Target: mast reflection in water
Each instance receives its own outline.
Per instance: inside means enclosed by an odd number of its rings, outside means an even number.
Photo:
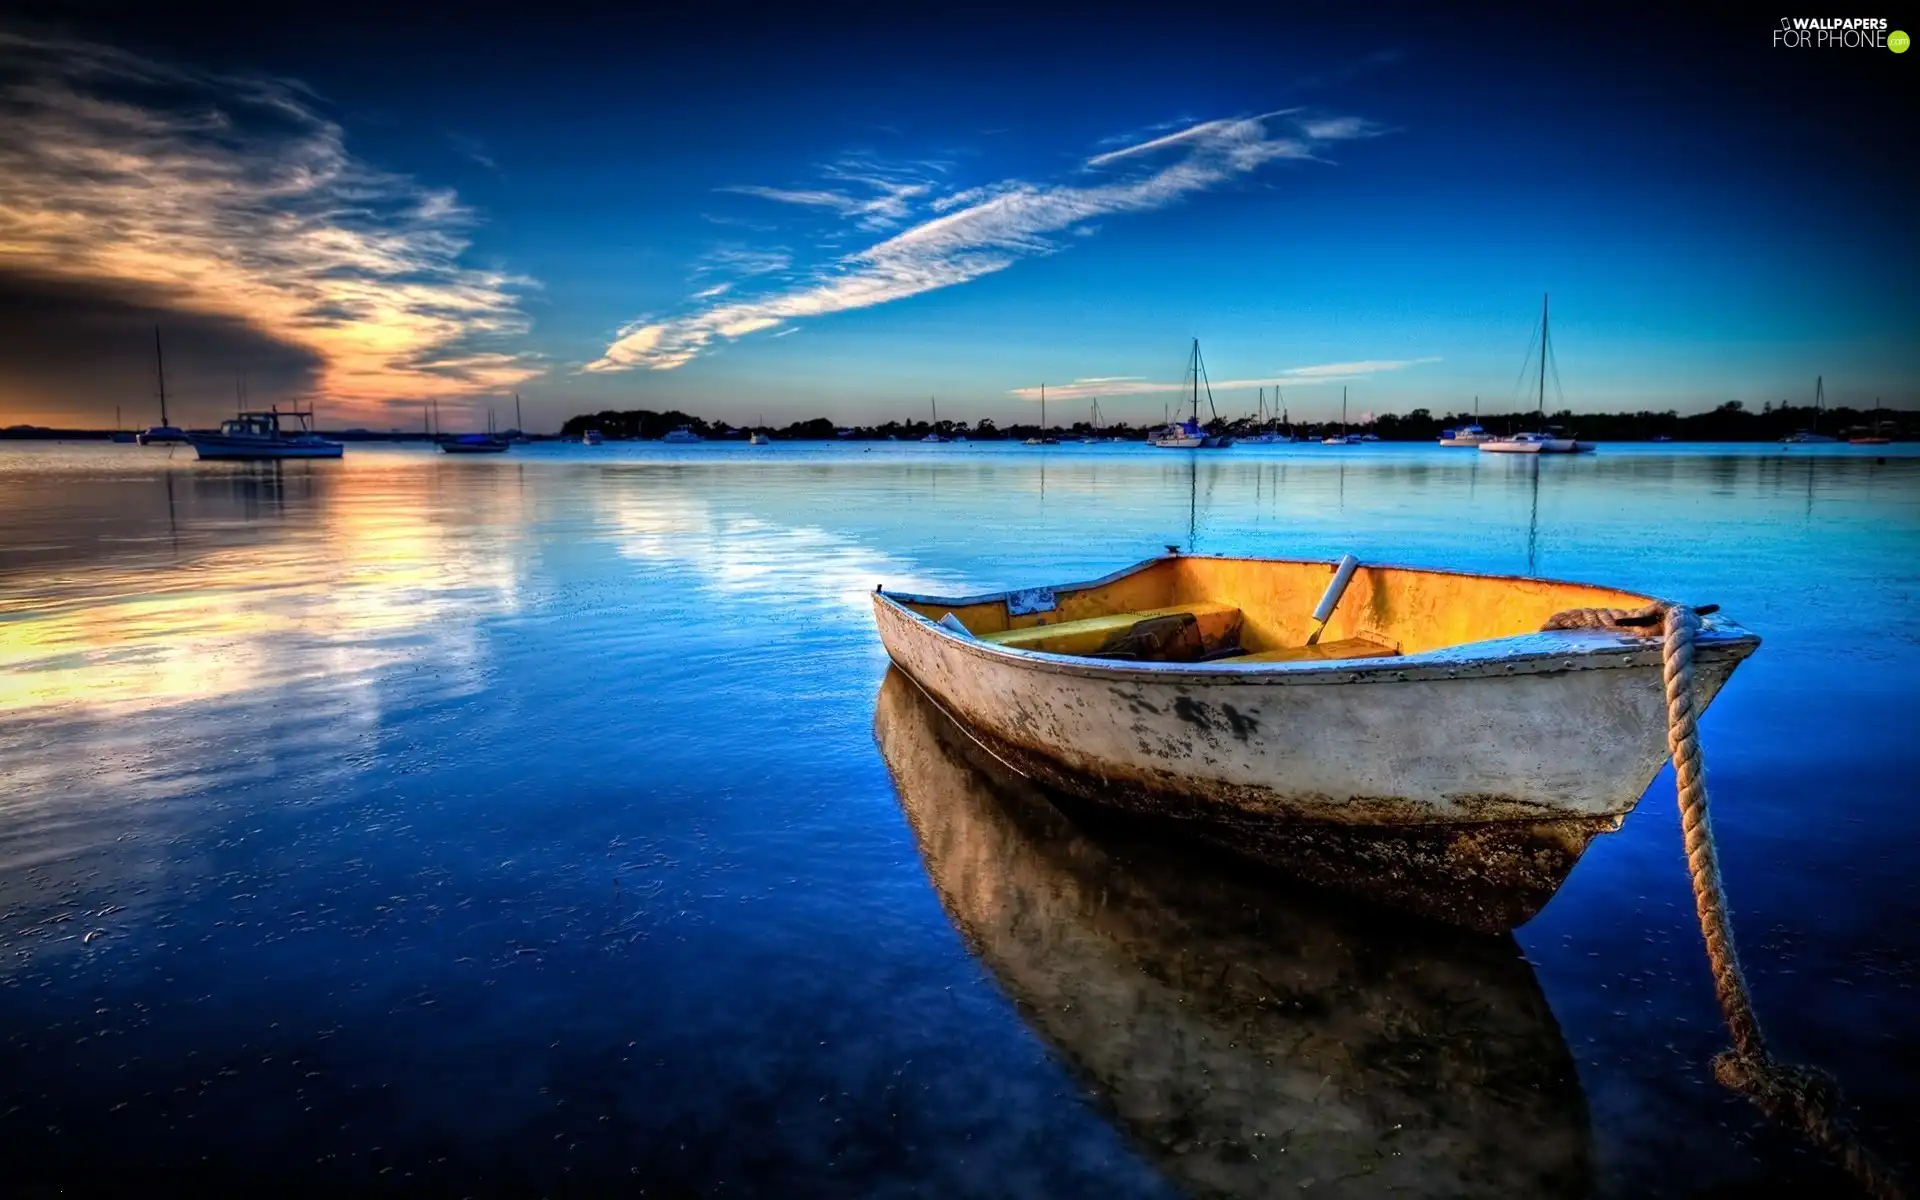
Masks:
[[[1060,1054],[1146,1155],[1179,1187],[1200,1195],[1570,1195],[1592,1191],[1588,1115],[1571,1056],[1529,964],[1510,935],[1494,938],[1437,929],[1281,885],[1244,867],[1147,840],[1132,829],[1071,811],[991,758],[898,671],[889,671],[879,696],[874,730],[933,885],[947,914],[1035,1030]]]

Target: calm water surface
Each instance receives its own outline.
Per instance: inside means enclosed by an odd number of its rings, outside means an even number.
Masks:
[[[1920,1124],[1920,792],[1912,767],[1920,657],[1920,456],[1843,447],[1607,448],[1587,459],[1532,462],[1420,447],[1251,447],[1195,458],[1137,447],[537,446],[482,460],[355,445],[340,463],[201,465],[182,449],[62,445],[0,447],[0,1167],[10,1188],[425,1190],[445,1194],[1081,1195],[1479,1193],[1685,1194],[1834,1183],[1821,1164],[1712,1082],[1706,1064],[1723,1043],[1689,896],[1668,773],[1618,834],[1598,840],[1545,913],[1504,942],[1424,930],[1057,812],[982,762],[886,670],[865,597],[875,584],[968,592],[1097,576],[1175,544],[1204,552],[1336,557],[1585,579],[1722,607],[1765,639],[1702,723],[1735,928],[1764,1022],[1781,1056],[1836,1071],[1880,1146],[1913,1146]]]

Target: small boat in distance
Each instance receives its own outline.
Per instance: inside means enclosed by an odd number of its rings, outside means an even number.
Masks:
[[[771,444],[773,440],[771,436],[756,430],[750,433],[748,440],[748,444],[758,446],[762,446]]]
[[[125,429],[120,406],[116,405],[116,417],[114,429],[109,433],[109,441],[118,444],[135,444],[137,440],[137,433]]]
[[[1565,435],[1557,426],[1545,426],[1547,432],[1523,432],[1504,438],[1494,438],[1480,443],[1478,449],[1483,452],[1533,454],[1594,452],[1595,446]],[[1539,391],[1537,401],[1537,413],[1544,423],[1544,385],[1550,348],[1547,296],[1543,294],[1543,302],[1540,335]]]
[[[161,420],[159,424],[134,435],[134,439],[139,445],[185,443],[189,438],[184,430],[171,424],[168,416],[164,372],[164,367],[159,330],[156,325],[155,332],[156,366]]]
[[[875,590],[871,597],[880,638],[892,661],[994,756],[1029,777],[1093,803],[1156,817],[1315,882],[1488,931],[1523,924],[1551,897],[1593,837],[1619,828],[1669,756],[1659,627],[1562,628],[1557,616],[1579,608],[1654,611],[1655,597],[1578,583],[1387,566],[1166,554],[1093,581],[953,598]],[[1703,613],[1694,656],[1698,711],[1703,711],[1760,639],[1721,616]]]
[[[1474,411],[1475,421],[1470,424],[1442,430],[1438,443],[1441,447],[1462,448],[1476,447],[1494,438],[1478,422],[1478,396],[1474,401]]]
[[[934,444],[946,443],[947,439],[938,433],[937,403],[934,397],[930,397],[930,432],[920,439],[921,443]]]
[[[1357,435],[1346,432],[1347,413],[1348,407],[1347,388],[1343,385],[1342,406],[1341,433],[1322,438],[1322,445],[1352,445],[1359,444],[1360,439]]]
[[[1522,432],[1503,438],[1495,438],[1481,443],[1478,448],[1483,452],[1496,453],[1538,454],[1551,452],[1566,453],[1574,452],[1574,444],[1565,439],[1555,439],[1544,433],[1532,432]]]
[[[688,425],[682,425],[667,433],[660,439],[663,443],[676,444],[702,443],[705,439]]]
[[[1280,432],[1273,427],[1274,419],[1267,414],[1264,402],[1264,386],[1259,391],[1257,402],[1256,427],[1259,431],[1253,435],[1239,440],[1249,444],[1291,444],[1295,439],[1289,434]],[[1281,406],[1280,393],[1276,387],[1276,408]]]
[[[1040,392],[1040,422],[1038,435],[1025,439],[1025,444],[1030,446],[1051,445],[1059,445],[1058,438],[1048,433],[1045,416],[1045,386],[1043,382]]]
[[[1157,448],[1176,449],[1223,449],[1231,446],[1234,440],[1229,436],[1210,433],[1198,420],[1198,399],[1202,383],[1206,384],[1209,406],[1215,420],[1219,419],[1217,410],[1214,406],[1197,337],[1192,342],[1187,375],[1191,382],[1191,416],[1177,423],[1170,423],[1164,428],[1149,435],[1149,442]]]
[[[503,453],[507,451],[511,443],[507,440],[490,433],[468,433],[439,441],[439,448],[443,453],[454,454],[470,454]]]
[[[1797,431],[1782,438],[1782,444],[1828,444],[1838,442],[1835,437],[1818,433],[1817,429],[1819,417],[1824,408],[1824,391],[1823,376],[1817,376],[1812,429]]]
[[[312,409],[282,412],[276,406],[268,410],[243,411],[223,423],[217,433],[194,432],[186,436],[201,460],[238,461],[339,458],[343,456],[344,445],[321,437],[312,430]],[[282,424],[290,419],[298,424],[298,432],[288,432]]]
[[[601,431],[597,429],[589,429],[584,431],[581,437],[581,444],[587,446],[601,446],[604,442],[604,437]]]

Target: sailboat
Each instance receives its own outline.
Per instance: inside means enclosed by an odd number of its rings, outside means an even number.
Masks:
[[[1254,444],[1276,444],[1291,443],[1293,438],[1272,428],[1274,418],[1269,416],[1264,404],[1264,387],[1259,388],[1257,424],[1260,432],[1244,440]],[[1276,407],[1279,407],[1279,391],[1276,387]]]
[[[1478,423],[1478,396],[1474,400],[1474,408],[1475,422],[1471,424],[1442,430],[1438,443],[1441,447],[1468,448],[1475,447],[1494,439]]]
[[[138,435],[125,429],[120,406],[116,405],[116,418],[114,428],[109,435],[109,440],[114,443],[127,444],[134,444]]]
[[[1481,452],[1530,454],[1591,452],[1596,448],[1590,443],[1583,443],[1569,437],[1560,436],[1553,427],[1547,427],[1547,432],[1522,432],[1509,437],[1492,439],[1482,442],[1478,447]],[[1548,297],[1543,294],[1540,348],[1539,387],[1536,411],[1544,423],[1544,381],[1550,349]]]
[[[1233,438],[1227,436],[1210,434],[1198,421],[1198,397],[1205,374],[1197,337],[1192,342],[1188,372],[1192,382],[1192,412],[1188,419],[1178,423],[1169,422],[1167,426],[1150,437],[1151,444],[1158,448],[1181,449],[1221,449],[1231,446]],[[1207,388],[1210,410],[1218,420],[1217,410],[1213,405],[1209,382]]]
[[[1045,414],[1045,386],[1043,382],[1040,392],[1040,432],[1038,436],[1030,437],[1025,440],[1025,445],[1055,445],[1059,444],[1057,437],[1052,436],[1047,433]]]
[[[937,416],[937,404],[934,398],[930,397],[930,407],[932,430],[919,441],[926,443],[935,444],[944,443],[948,440],[937,432],[938,421]]]
[[[1834,437],[1817,433],[1818,418],[1824,407],[1824,397],[1823,376],[1818,376],[1816,382],[1816,392],[1814,408],[1813,429],[1797,431],[1781,439],[1783,444],[1833,443],[1838,440]]]
[[[1322,445],[1348,445],[1359,444],[1361,439],[1356,435],[1346,432],[1348,405],[1347,388],[1343,385],[1341,430],[1340,434],[1323,438]]]
[[[529,444],[532,440],[524,433],[524,429],[520,397],[516,392],[515,397],[515,428],[510,432],[508,440],[515,444]]]
[[[1094,444],[1099,440],[1096,435],[1101,425],[1101,417],[1097,398],[1092,398],[1090,406],[1089,432],[1077,440],[1082,444]]]
[[[159,330],[156,325],[155,332],[156,364],[161,422],[136,435],[136,440],[140,445],[184,443],[188,440],[185,431],[171,424],[168,417],[164,375],[164,369]]]

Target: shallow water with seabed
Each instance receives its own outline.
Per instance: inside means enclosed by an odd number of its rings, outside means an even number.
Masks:
[[[1248,1119],[1225,1129],[1212,1088],[1247,1061],[1231,1030],[1269,1028],[1261,1006],[1289,996],[1323,1056],[1349,1046],[1360,1066],[1302,1098],[1318,1115],[1393,1110],[1419,1126],[1422,1067],[1458,1061],[1458,1025],[1335,972],[1264,992],[1165,970],[1166,946],[1040,987],[951,886],[911,798],[1007,790],[936,755],[884,751],[875,720],[886,670],[866,598],[874,585],[962,593],[1091,578],[1174,545],[1204,553],[1335,557],[1592,581],[1722,607],[1764,639],[1701,724],[1729,898],[1756,1005],[1779,1056],[1836,1072],[1876,1144],[1898,1149],[1920,1128],[1920,793],[1909,764],[1919,662],[1920,458],[1906,447],[1603,446],[1597,455],[1541,461],[1419,446],[1247,447],[1200,455],[1135,446],[778,445],[522,446],[505,455],[454,459],[419,447],[352,445],[339,463],[201,464],[185,449],[66,444],[0,446],[0,1127],[10,1186],[313,1187],[535,1194],[648,1186],[653,1192],[1163,1196],[1210,1189],[1363,1192],[1441,1141],[1381,1141],[1372,1159]],[[1165,885],[1208,864],[1091,826],[1071,872],[1049,874],[1061,831],[1043,822],[967,877],[1045,924],[1033,934],[1093,953],[1100,909],[1062,902],[1099,881],[1196,937],[1194,961],[1221,959],[1253,922],[1284,947],[1344,945],[1357,963],[1413,964],[1520,998],[1527,1056],[1571,1066],[1551,1104],[1572,1140],[1552,1189],[1623,1196],[1835,1182],[1823,1164],[1712,1081],[1706,1064],[1723,1045],[1681,853],[1669,770],[1618,833],[1598,839],[1546,911],[1493,950],[1343,909],[1263,877],[1218,892]],[[1110,1043],[1034,1008],[1036,994],[1070,1002],[1145,997]],[[1153,1063],[1150,1095],[1114,1063],[1199,1037],[1207,1053]],[[1390,1056],[1347,1025],[1355,1004],[1395,1030]],[[1189,1002],[1212,1006],[1198,1033],[1171,1018]],[[1433,1093],[1472,1106],[1472,1072]],[[907,748],[936,733],[903,718]]]

